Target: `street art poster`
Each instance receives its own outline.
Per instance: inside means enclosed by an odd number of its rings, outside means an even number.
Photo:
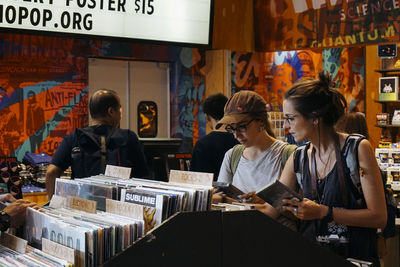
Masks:
[[[1,34],[0,39],[0,112],[1,117],[0,124],[0,156],[15,156],[21,161],[26,151],[54,153],[64,136],[76,128],[87,124],[87,60],[76,52],[81,48],[79,42],[72,39],[11,34]]]
[[[176,70],[175,73],[180,75],[171,75],[171,136],[175,138],[181,138],[184,142],[179,152],[186,153],[191,153],[193,147],[197,140],[206,134],[206,124],[205,117],[202,106],[205,96],[205,50],[186,48],[182,48],[176,56],[175,65]]]
[[[306,50],[260,53],[247,53],[231,52],[231,79],[232,93],[242,90],[252,90],[264,97],[271,111],[281,111],[282,107],[284,92],[292,86],[298,80],[318,77],[318,72],[323,69],[329,72],[341,93],[345,96],[350,110],[364,112],[364,106],[365,56],[364,48],[360,47],[354,47],[350,48],[342,48],[311,50]]]
[[[366,44],[374,44],[399,41],[400,0],[312,0],[255,0],[254,5],[255,27],[255,41],[256,51],[276,51],[293,50],[305,48],[326,48],[352,46]]]

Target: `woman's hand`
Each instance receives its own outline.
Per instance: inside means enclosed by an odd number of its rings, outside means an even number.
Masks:
[[[212,196],[212,203],[215,204],[221,203],[224,202],[224,194],[223,196],[222,192],[217,192],[219,193],[214,193]]]
[[[255,204],[264,204],[265,202],[264,200],[257,196],[255,192],[254,191],[246,194],[240,195],[239,197],[241,201],[241,202]]]
[[[11,203],[17,200],[9,193],[8,194],[4,194],[0,195],[0,202],[6,202]]]
[[[304,199],[302,201],[292,200],[286,199],[282,202],[288,206],[283,206],[283,209],[291,212],[298,218],[302,220],[306,220],[321,219],[327,215],[328,211],[328,207],[324,205],[321,205],[317,203],[306,198],[302,198]]]

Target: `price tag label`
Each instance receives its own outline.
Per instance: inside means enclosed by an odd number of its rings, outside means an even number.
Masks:
[[[74,209],[84,211],[90,213],[96,213],[97,202],[89,200],[76,197],[68,197],[67,199],[67,203],[68,207]]]
[[[108,176],[115,177],[123,179],[129,179],[130,177],[131,172],[131,168],[116,166],[112,165],[108,165],[106,166],[105,175]]]
[[[212,186],[213,180],[213,174],[211,173],[193,172],[187,171],[171,170],[170,173],[169,182],[185,184],[190,184],[208,186]]]

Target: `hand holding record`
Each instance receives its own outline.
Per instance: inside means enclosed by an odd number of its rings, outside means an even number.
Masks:
[[[257,196],[256,192],[252,191],[254,192],[250,192],[246,194],[244,194],[239,196],[240,200],[240,202],[255,204],[264,204],[265,202],[264,200]]]
[[[281,207],[285,210],[292,213],[295,216],[300,219],[305,220],[320,219],[326,216],[328,206],[321,205],[313,201],[306,198],[304,198],[300,201],[292,199],[284,199],[281,201],[285,204]]]
[[[299,212],[298,211],[297,205],[288,209],[283,205],[288,205],[283,201],[291,201],[289,202],[297,204],[296,201],[298,202],[302,200],[302,197],[297,193],[285,185],[278,181],[276,181],[263,188],[256,192],[257,196],[259,197],[272,206],[278,211],[287,217],[294,218],[295,211]]]

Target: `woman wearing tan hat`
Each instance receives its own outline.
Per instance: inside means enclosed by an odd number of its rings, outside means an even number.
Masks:
[[[269,122],[265,100],[258,94],[252,91],[243,90],[233,95],[226,104],[224,110],[224,117],[220,120],[216,126],[218,128],[224,125],[226,131],[233,133],[236,139],[240,142],[241,146],[236,146],[226,152],[219,174],[218,182],[222,182],[231,183],[245,193],[257,190],[278,179],[281,173],[284,164],[282,164],[284,151],[289,154],[294,150],[293,146],[289,146],[290,150],[285,148],[288,144],[279,140],[275,139]],[[235,159],[238,148],[239,152],[238,162],[232,163]],[[214,202],[221,201],[221,198],[214,198]]]

